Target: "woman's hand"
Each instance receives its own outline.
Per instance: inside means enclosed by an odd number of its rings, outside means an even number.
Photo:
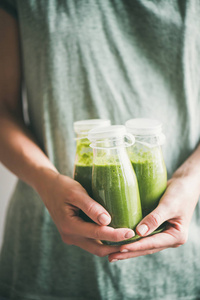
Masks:
[[[187,241],[189,226],[199,195],[199,191],[200,181],[194,180],[194,178],[189,176],[183,176],[182,172],[177,172],[168,182],[168,187],[159,204],[155,210],[144,218],[138,225],[136,229],[137,234],[145,238],[133,243],[121,246],[120,253],[114,253],[109,255],[109,262],[126,259],[154,253],[170,247],[178,247]],[[162,232],[148,237],[146,237],[160,226],[164,221],[167,221],[166,229]]]
[[[66,176],[64,176],[51,170],[45,170],[42,175],[42,180],[39,180],[39,185],[36,190],[37,190],[49,212],[59,232],[64,243],[77,246],[91,253],[101,257],[106,256],[112,253],[119,252],[120,247],[116,247],[104,245],[99,240],[118,241],[125,240],[135,235],[131,229],[126,228],[114,229],[107,226],[110,222],[111,218],[107,211],[99,204],[91,198],[88,195],[85,189],[76,181]],[[80,209],[96,223],[86,222],[78,216]]]

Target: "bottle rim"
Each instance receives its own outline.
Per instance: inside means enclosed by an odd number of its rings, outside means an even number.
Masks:
[[[88,139],[92,142],[98,141],[99,140],[111,138],[111,139],[115,139],[122,138],[126,135],[127,131],[125,126],[123,125],[112,125],[108,126],[104,126],[96,128],[93,129],[89,131],[88,135]]]
[[[111,123],[112,122],[108,119],[86,119],[88,120],[83,120],[77,121],[73,123],[73,127],[76,134],[87,134],[88,132],[89,131],[97,127],[105,126],[109,126]]]
[[[162,124],[159,120],[155,119],[145,118],[137,118],[133,119],[130,119],[124,123],[126,127],[128,132],[129,132],[135,136],[159,136],[162,132]]]
[[[107,148],[111,149],[115,149],[121,147],[127,147],[131,146],[135,143],[135,139],[133,135],[127,132],[126,127],[123,125],[112,125],[108,126],[100,127],[90,130],[88,134],[88,138],[91,142],[90,147],[97,149],[107,149]],[[106,144],[109,140],[110,144],[106,146]],[[128,141],[126,143],[125,139],[126,140]],[[113,146],[110,145],[113,144]]]

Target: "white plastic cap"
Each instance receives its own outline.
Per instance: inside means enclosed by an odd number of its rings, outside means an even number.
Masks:
[[[162,132],[162,123],[159,121],[154,119],[142,118],[138,118],[134,119],[131,119],[126,122],[125,125],[129,133],[130,132],[132,134],[137,136],[138,135],[149,136],[147,135],[155,136],[160,135]]]
[[[111,125],[113,126],[100,127],[90,130],[88,135],[88,139],[92,142],[99,140],[105,139],[108,138],[120,138],[126,136],[127,131],[125,126],[123,125]]]
[[[87,120],[83,120],[74,122],[74,129],[75,133],[80,134],[87,134],[91,129],[102,126],[109,126],[111,124],[110,120],[106,119],[89,119]]]

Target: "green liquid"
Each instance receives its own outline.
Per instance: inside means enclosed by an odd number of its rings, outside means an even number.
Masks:
[[[135,177],[135,181],[129,180],[128,176],[124,176],[125,170],[120,165],[110,164],[103,165],[94,165],[94,170],[92,186],[94,199],[104,207],[108,211],[111,216],[111,223],[108,225],[114,228],[129,228],[134,229],[141,220],[142,218],[142,213],[140,199],[137,182]],[[128,241],[123,241],[118,243],[112,242],[102,241],[106,244],[114,245],[126,243],[133,239],[129,239]]]
[[[87,192],[90,197],[93,198],[92,189],[92,166],[79,165],[75,165],[74,175],[74,179],[80,183],[84,188]],[[89,222],[94,222],[81,210],[80,209],[79,215],[83,220]]]
[[[74,175],[74,179],[80,183],[86,190],[90,197],[92,197],[92,166],[79,165],[75,165]]]
[[[74,179],[80,183],[85,189],[91,198],[93,198],[92,189],[92,170],[93,156],[93,152],[89,145],[90,145],[90,141],[86,138],[81,138],[83,139],[77,140],[76,155],[76,162],[74,168]],[[86,221],[93,222],[84,212],[80,210],[80,214],[79,212],[80,217]]]
[[[139,157],[131,157],[131,162],[134,169],[137,177],[140,195],[140,198],[142,206],[143,217],[144,217],[157,207],[160,199],[164,193],[166,189],[167,185],[167,174],[165,165],[162,157],[157,150],[154,154],[152,151],[151,155],[147,154],[144,154]]]

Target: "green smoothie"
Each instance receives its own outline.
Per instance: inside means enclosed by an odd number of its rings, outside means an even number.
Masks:
[[[166,189],[167,183],[167,174],[165,164],[163,158],[162,153],[159,147],[155,147],[147,151],[143,151],[132,153],[130,155],[131,162],[134,169],[137,177],[142,207],[143,217],[150,213],[158,205],[159,201]]]
[[[129,228],[134,229],[141,220],[142,218],[142,213],[139,192],[136,177],[135,180],[130,180],[125,174],[126,170],[119,164],[114,164],[94,164],[93,178],[92,183],[93,193],[94,199],[98,202],[108,211],[111,216],[111,223],[108,225],[114,228]],[[107,244],[114,245],[119,244],[105,241],[103,242]],[[124,241],[118,243],[122,244],[128,241]]]
[[[84,139],[77,140],[76,157],[76,162],[74,168],[74,179],[80,183],[85,189],[91,198],[92,196],[93,198],[92,191],[92,170],[93,156],[93,152],[89,145],[90,145],[90,141],[86,138],[82,138]],[[88,216],[81,211],[80,212],[80,216],[86,221],[92,221]]]
[[[80,183],[86,190],[90,197],[92,197],[92,166],[79,165],[75,165],[74,179]]]
[[[92,197],[92,172],[93,156],[93,152],[89,145],[90,145],[90,141],[86,138],[81,138],[83,139],[77,140],[76,155],[74,170],[74,179],[80,183],[86,190],[91,197]]]

